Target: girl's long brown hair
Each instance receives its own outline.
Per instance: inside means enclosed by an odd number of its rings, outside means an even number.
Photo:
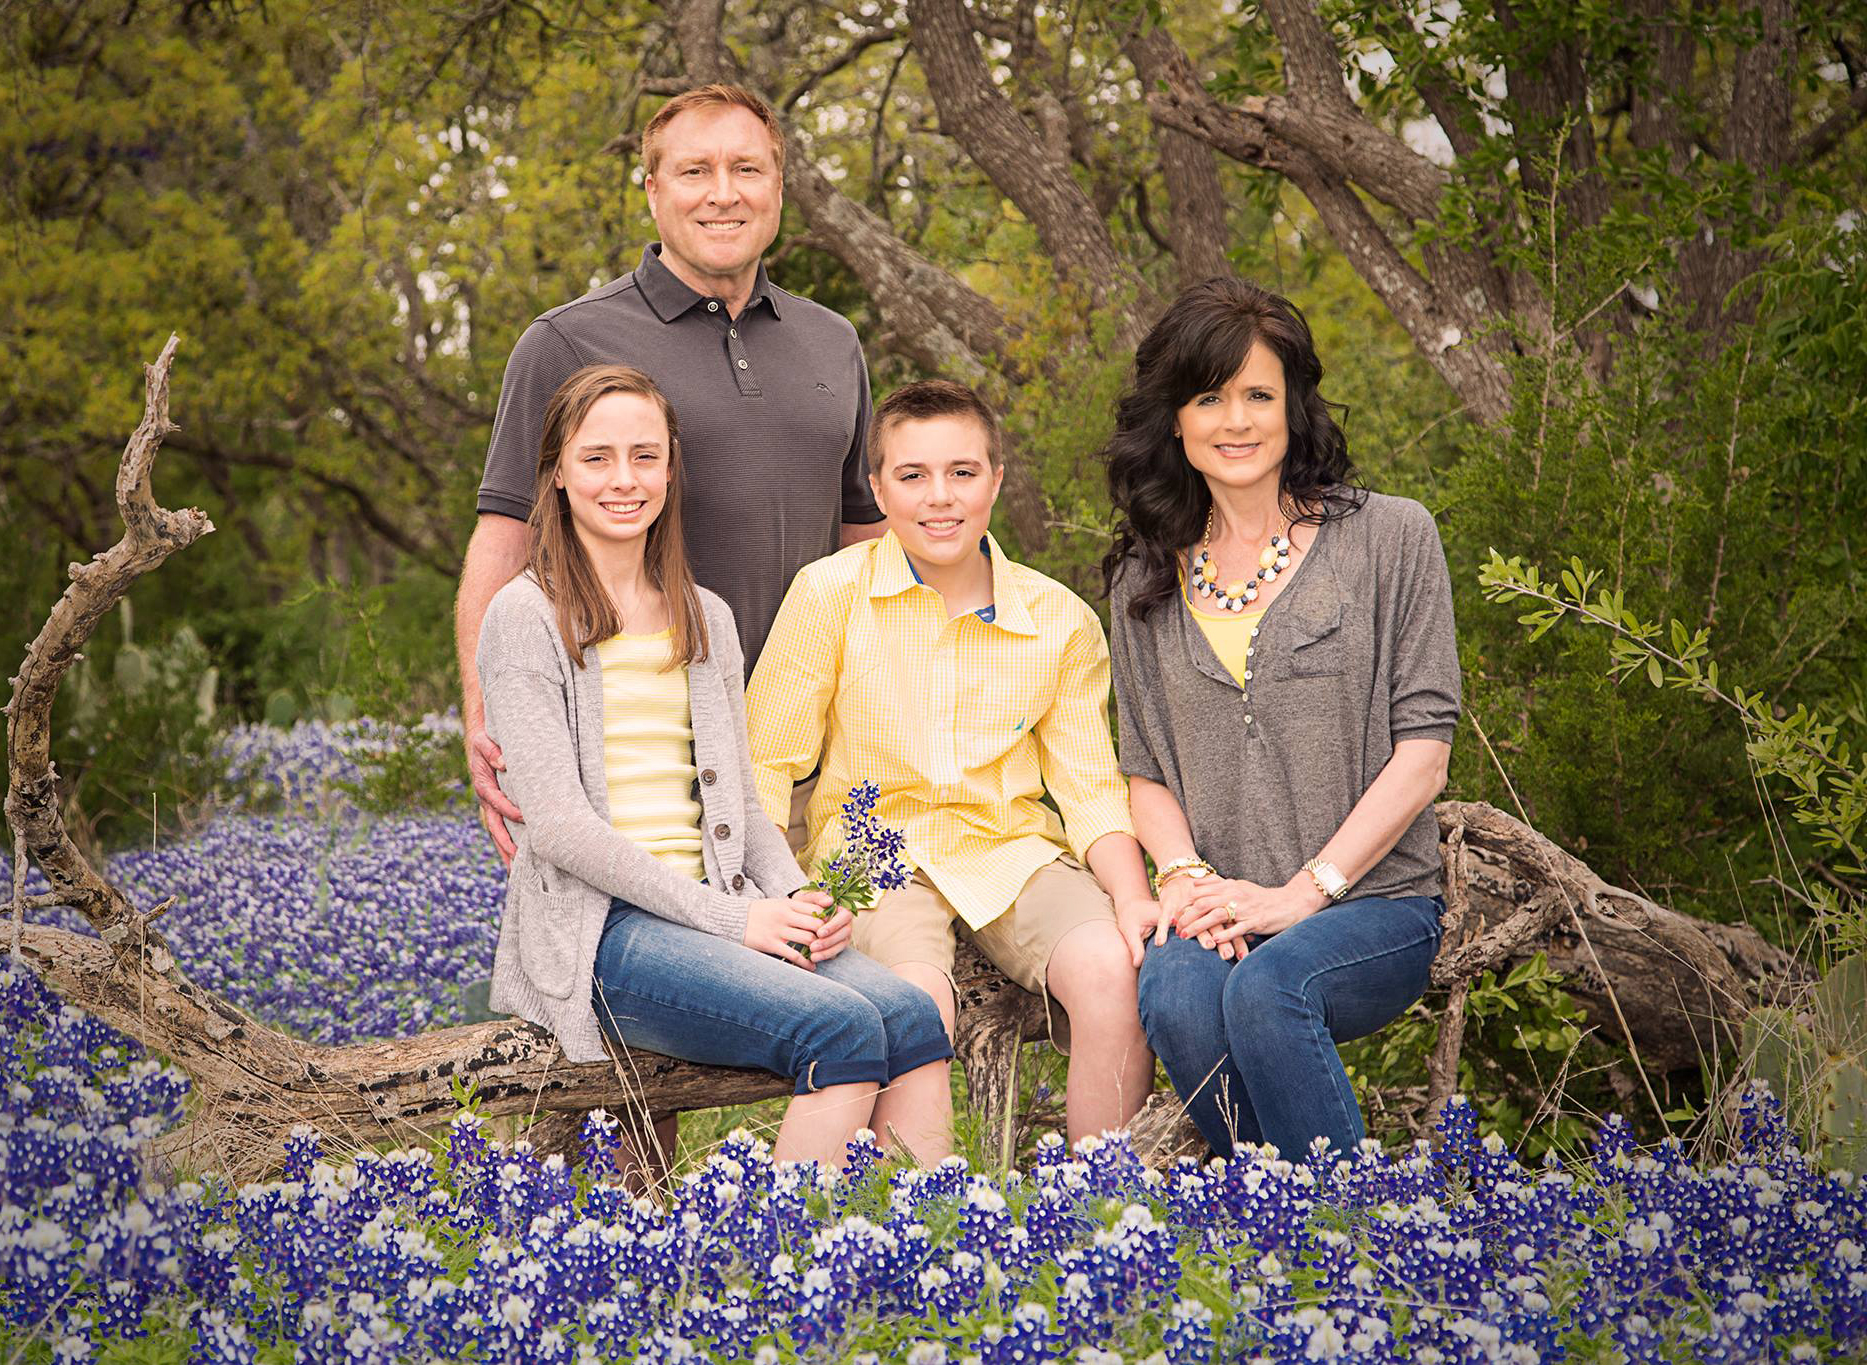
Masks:
[[[620,633],[624,624],[575,532],[565,491],[553,485],[564,449],[598,400],[612,393],[634,394],[655,401],[665,418],[669,437],[669,478],[665,506],[646,534],[645,567],[650,581],[666,598],[672,634],[669,669],[707,658],[709,644],[704,616],[685,552],[682,513],[683,469],[676,416],[669,402],[646,374],[624,365],[596,365],[583,368],[567,378],[548,403],[545,413],[528,528],[527,565],[554,606],[559,630],[574,664],[581,668],[585,649]]]

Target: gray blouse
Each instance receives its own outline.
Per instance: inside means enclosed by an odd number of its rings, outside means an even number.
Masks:
[[[1288,881],[1332,837],[1404,738],[1452,740],[1460,711],[1460,680],[1449,575],[1432,514],[1413,500],[1370,493],[1362,510],[1320,526],[1310,551],[1253,632],[1247,679],[1241,686],[1223,666],[1179,593],[1137,622],[1127,610],[1135,594],[1131,563],[1120,567],[1112,590],[1110,641],[1123,773],[1166,785],[1187,815],[1196,850],[1223,875],[1274,887]],[[1394,848],[1351,888],[1354,896],[1436,895],[1442,889],[1436,825],[1430,807],[1413,821]]]

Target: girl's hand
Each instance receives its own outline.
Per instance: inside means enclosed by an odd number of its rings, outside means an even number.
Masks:
[[[1244,880],[1204,879],[1178,926],[1182,936],[1196,936],[1219,947],[1222,956],[1232,957],[1231,949],[1243,951],[1243,944],[1235,942],[1247,934],[1268,935],[1278,933],[1323,908],[1329,901],[1308,877],[1302,875],[1279,887],[1266,887]]]
[[[826,920],[821,922],[816,942],[811,949],[812,960],[819,963],[830,960],[850,945],[853,933],[854,913],[846,908],[839,908]]]
[[[813,907],[792,899],[769,898],[752,901],[748,907],[743,944],[758,951],[782,958],[808,970],[814,970],[811,962],[794,945],[809,946],[813,954],[817,952],[816,943],[825,923],[817,918]]]
[[[814,887],[805,887],[793,893],[790,899],[824,910],[830,909],[834,903],[828,892]]]

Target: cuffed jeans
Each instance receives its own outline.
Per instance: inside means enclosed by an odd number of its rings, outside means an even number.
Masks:
[[[592,1003],[605,1034],[624,1044],[703,1064],[762,1068],[793,1079],[797,1095],[847,1083],[886,1082],[926,1064],[954,1056],[938,1011],[929,994],[850,948],[817,966],[814,972],[723,938],[667,920],[616,899],[607,918],[595,960]]]
[[[1366,897],[1331,905],[1273,936],[1248,938],[1249,951],[1235,962],[1176,934],[1160,945],[1149,944],[1139,975],[1139,1007],[1148,1038],[1199,1130],[1216,1153],[1230,1157],[1236,1142],[1275,1144],[1283,1156],[1300,1161],[1314,1137],[1324,1136],[1341,1152],[1351,1151],[1364,1135],[1363,1120],[1335,1044],[1377,1032],[1423,994],[1440,941],[1441,899]]]

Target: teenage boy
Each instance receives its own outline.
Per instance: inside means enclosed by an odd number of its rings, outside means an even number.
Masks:
[[[1104,633],[1090,608],[1058,583],[1005,557],[986,529],[1003,477],[1002,440],[996,415],[972,389],[937,379],[904,386],[876,409],[868,440],[869,482],[888,532],[803,568],[784,598],[748,690],[748,725],[761,805],[782,828],[787,822],[794,784],[821,765],[822,776],[807,806],[807,868],[840,839],[838,806],[866,778],[882,789],[876,818],[904,831],[916,878],[856,920],[854,946],[929,992],[953,1032],[955,932],[967,934],[1009,978],[1063,1007],[1071,1043],[1066,1118],[1070,1141],[1127,1123],[1153,1087],[1154,1060],[1138,1017],[1135,977],[1143,940],[1157,919],[1106,720],[1111,668]],[[1042,803],[1048,791],[1062,817]]]

